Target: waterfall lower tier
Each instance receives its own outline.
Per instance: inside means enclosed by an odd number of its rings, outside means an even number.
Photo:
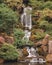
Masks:
[[[31,48],[27,47],[27,50],[29,54],[27,57],[38,57],[36,55],[36,51],[32,46]]]

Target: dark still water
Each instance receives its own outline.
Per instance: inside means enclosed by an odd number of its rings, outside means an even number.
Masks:
[[[8,63],[0,64],[1,65],[52,65],[52,63],[20,63],[16,62],[14,63]]]

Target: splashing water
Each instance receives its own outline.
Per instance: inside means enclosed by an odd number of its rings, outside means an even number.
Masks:
[[[27,57],[36,57],[36,51],[32,46],[31,48],[27,47],[27,50],[29,54]]]

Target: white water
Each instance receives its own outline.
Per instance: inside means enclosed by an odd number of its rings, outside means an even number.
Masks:
[[[32,8],[28,6],[29,7],[25,7],[24,10],[23,14],[21,16],[21,20],[22,26],[24,24],[26,28],[27,26],[30,30],[32,27],[32,22],[31,17],[31,13],[28,13],[32,11]]]
[[[29,54],[27,57],[36,57],[36,51],[32,46],[31,48],[27,47],[27,50]]]
[[[30,32],[27,30],[23,31],[25,32],[25,34],[23,38],[24,39],[26,39],[26,44],[28,44],[29,40],[30,35],[31,37],[31,32]]]
[[[31,7],[25,7],[24,10],[23,14],[21,16],[21,24],[25,26],[27,28],[28,27],[31,31],[32,26],[31,15],[32,14],[28,12],[33,10],[32,9]],[[30,58],[31,56],[32,60],[31,58],[30,62],[43,62],[45,61],[41,58],[38,58],[39,54],[37,54],[36,49],[32,47],[31,48],[27,47],[26,47],[29,54],[27,57]],[[29,37],[31,36],[31,32],[28,30],[23,31],[25,32],[25,34],[23,38],[24,39],[28,40],[26,42],[27,45],[29,41]],[[27,60],[29,59],[25,60],[26,63]]]

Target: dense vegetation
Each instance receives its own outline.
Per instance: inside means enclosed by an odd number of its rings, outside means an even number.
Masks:
[[[0,0],[0,33],[4,33],[3,32],[7,34],[8,36],[8,34],[11,35],[11,38],[13,35],[14,39],[14,44],[13,45],[9,44],[4,44],[6,43],[2,44],[2,47],[0,49],[0,58],[2,58],[6,60],[12,60],[17,59],[19,54],[18,55],[18,51],[16,51],[16,49],[22,47],[23,45],[27,45],[26,44],[27,39],[25,39],[23,40],[24,33],[23,29],[24,29],[20,22],[21,10],[22,5],[23,7],[23,3],[25,5],[22,1],[24,0]],[[44,38],[46,34],[49,34],[51,37],[52,39],[52,0],[29,0],[28,5],[31,5],[33,10],[32,11],[32,26],[33,24],[32,28],[31,32],[32,32],[29,43],[31,43],[28,45],[31,45],[33,41],[34,43],[36,40],[40,40]]]
[[[9,33],[12,31],[15,26],[15,25],[18,21],[18,17],[19,18],[17,14],[16,16],[16,11],[15,13],[12,9],[8,8],[9,7],[4,4],[0,4],[0,31],[4,30],[3,33],[5,31]],[[4,27],[3,28],[3,26],[4,26]]]

